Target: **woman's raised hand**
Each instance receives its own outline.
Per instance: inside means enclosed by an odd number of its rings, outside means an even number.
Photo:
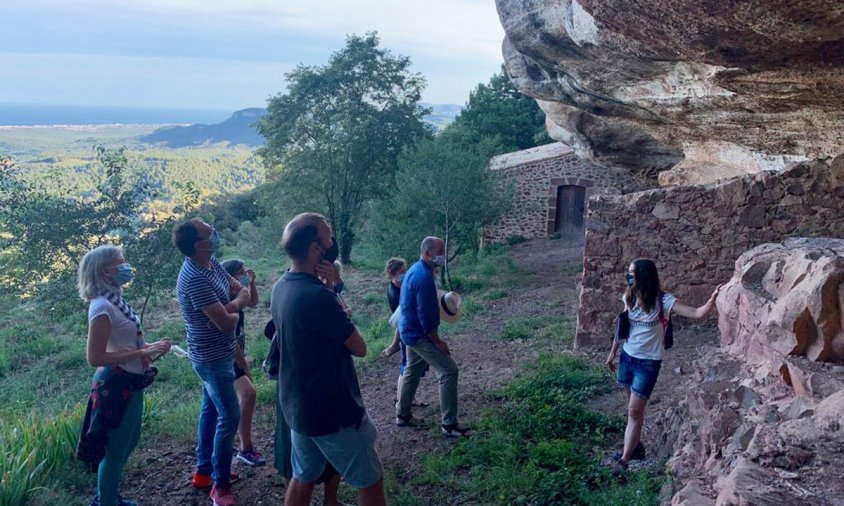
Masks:
[[[716,300],[721,290],[724,285],[722,282],[721,284],[717,285],[712,294],[710,298],[713,302]]]

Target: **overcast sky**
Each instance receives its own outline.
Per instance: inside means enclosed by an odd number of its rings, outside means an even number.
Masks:
[[[268,97],[283,90],[283,74],[299,63],[320,64],[344,44],[345,34],[378,31],[383,47],[412,58],[414,70],[423,73],[429,84],[422,100],[434,103],[465,103],[469,92],[478,82],[485,82],[500,67],[503,32],[492,0],[21,0],[1,0],[0,5],[0,76],[0,103],[31,103],[229,109],[264,105]]]

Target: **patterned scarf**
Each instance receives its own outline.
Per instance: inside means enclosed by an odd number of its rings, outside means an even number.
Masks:
[[[121,296],[107,290],[105,290],[100,293],[104,297],[113,305],[128,319],[135,323],[137,331],[137,346],[139,350],[145,347],[141,325],[141,319],[125,299]]]

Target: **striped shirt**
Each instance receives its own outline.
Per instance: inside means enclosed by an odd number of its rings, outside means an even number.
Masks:
[[[206,363],[234,356],[235,333],[230,331],[223,331],[213,324],[202,309],[219,302],[224,305],[231,301],[230,293],[229,274],[213,256],[209,268],[204,268],[189,258],[185,258],[177,280],[177,297],[185,323],[189,359],[195,363]]]

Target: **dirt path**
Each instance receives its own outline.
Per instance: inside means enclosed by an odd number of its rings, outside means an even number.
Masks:
[[[539,240],[512,246],[508,254],[523,270],[534,274],[529,285],[509,290],[506,296],[489,303],[488,309],[475,316],[468,331],[448,335],[449,345],[460,368],[459,393],[461,423],[471,427],[478,419],[487,401],[485,393],[514,375],[520,364],[540,351],[526,343],[509,343],[497,339],[507,321],[516,317],[576,314],[575,275],[579,270],[582,254],[582,246],[569,246],[561,240]],[[359,368],[359,377],[366,406],[379,431],[377,446],[385,468],[395,472],[400,482],[420,469],[424,455],[441,450],[454,443],[429,430],[397,428],[394,424],[394,400],[399,358],[395,355],[389,359]],[[190,446],[173,446],[167,441],[159,440],[136,452],[135,464],[126,470],[125,493],[145,504],[210,505],[207,493],[194,490],[189,485],[194,459],[194,448]],[[282,482],[272,465],[273,406],[261,406],[256,417],[254,440],[263,451],[269,465],[253,469],[236,463],[232,467],[241,477],[234,489],[240,505],[281,504],[284,491]],[[435,429],[439,426],[439,405],[436,380],[432,373],[422,379],[417,399],[429,403],[430,407],[414,408],[414,415],[424,419]],[[351,270],[346,281],[348,286],[371,287],[381,293],[383,280],[361,279]],[[260,315],[251,320],[263,321]]]

